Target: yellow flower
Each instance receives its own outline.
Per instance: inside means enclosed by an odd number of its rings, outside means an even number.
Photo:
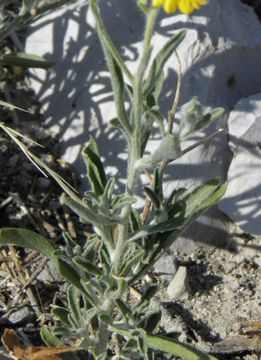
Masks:
[[[183,13],[187,14],[191,14],[194,10],[199,9],[201,5],[207,4],[207,0],[153,0],[152,2],[152,6],[154,7],[158,7],[163,6],[164,10],[168,13],[172,13],[176,11],[178,9],[177,8]]]

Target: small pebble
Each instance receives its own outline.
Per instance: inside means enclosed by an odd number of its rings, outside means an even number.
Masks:
[[[176,299],[183,300],[187,299],[189,295],[189,289],[188,274],[187,267],[183,266],[180,266],[177,271],[177,272],[174,276],[167,289],[167,292],[171,299],[174,300]]]

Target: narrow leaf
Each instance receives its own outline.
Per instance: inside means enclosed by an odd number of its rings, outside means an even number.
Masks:
[[[68,304],[71,311],[72,316],[76,324],[78,329],[82,327],[82,316],[80,306],[80,295],[78,289],[73,286],[70,286],[68,289],[67,294]]]
[[[163,67],[169,58],[173,53],[173,52],[183,40],[185,38],[186,34],[186,30],[182,30],[177,34],[176,34],[168,40],[168,41],[156,56],[151,66],[148,77],[147,82],[146,80],[143,93],[146,97],[150,93],[161,76]]]
[[[10,245],[10,244],[22,247],[33,249],[38,251],[43,254],[50,259],[53,259],[53,253],[57,248],[50,240],[43,236],[32,231],[24,229],[14,228],[2,228],[0,231],[0,245]]]
[[[148,335],[147,333],[146,338],[148,346],[153,349],[162,351],[171,354],[184,360],[217,360],[216,358],[201,351],[197,349],[190,345],[182,343],[181,342],[164,337],[153,335]],[[123,336],[127,336],[129,338],[133,338],[133,329],[132,331],[119,327],[120,326],[109,325],[110,329]]]
[[[84,259],[80,256],[77,256],[73,258],[73,262],[81,268],[88,273],[92,275],[99,276],[101,276],[103,273],[99,268],[92,263]]]
[[[19,53],[15,53],[17,54],[10,54],[2,55],[0,58],[0,64],[10,66],[20,66],[28,68],[37,68],[48,69],[54,66],[57,63],[54,61],[48,61],[43,58],[43,57],[33,54]]]
[[[82,153],[83,158],[87,166],[88,176],[90,183],[91,181],[92,188],[95,194],[100,195],[102,195],[107,182],[106,176],[100,156],[98,149],[97,143],[95,142],[94,138],[91,138],[83,150]]]

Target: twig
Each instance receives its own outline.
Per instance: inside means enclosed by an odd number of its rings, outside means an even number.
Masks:
[[[27,283],[25,276],[18,259],[17,256],[17,254],[14,246],[9,246],[12,259],[15,265],[18,272],[21,282],[25,287]],[[41,312],[39,308],[38,303],[35,297],[31,288],[29,287],[30,288],[26,288],[26,293],[31,304],[31,305],[35,312],[37,316],[41,314]]]
[[[171,133],[172,133],[173,129],[173,126],[177,109],[180,98],[181,92],[182,82],[183,76],[182,71],[182,67],[180,59],[178,54],[176,50],[174,52],[176,56],[178,63],[178,79],[176,91],[175,96],[171,110],[168,113],[168,132]]]
[[[11,202],[13,201],[11,200],[13,200],[11,196],[10,196],[3,201],[2,202],[0,205],[0,210],[4,208]]]

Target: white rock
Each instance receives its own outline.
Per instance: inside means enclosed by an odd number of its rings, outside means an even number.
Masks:
[[[248,151],[240,152],[233,160],[229,169],[228,176],[228,188],[225,196],[219,205],[219,208],[223,211],[246,232],[256,236],[261,236],[261,209],[260,205],[261,201],[261,150],[256,147],[252,147]]]
[[[177,271],[169,285],[167,289],[167,292],[171,300],[175,300],[179,299],[180,300],[184,300],[188,298],[189,294],[189,293],[188,272],[186,267],[184,266],[180,266]]]
[[[238,102],[233,110],[230,114],[228,121],[229,145],[235,155],[232,160],[228,173],[228,189],[225,196],[219,204],[219,208],[223,211],[246,232],[257,236],[261,236],[261,209],[260,205],[261,201],[261,151],[260,147],[261,143],[261,93],[256,95],[242,100]]]

